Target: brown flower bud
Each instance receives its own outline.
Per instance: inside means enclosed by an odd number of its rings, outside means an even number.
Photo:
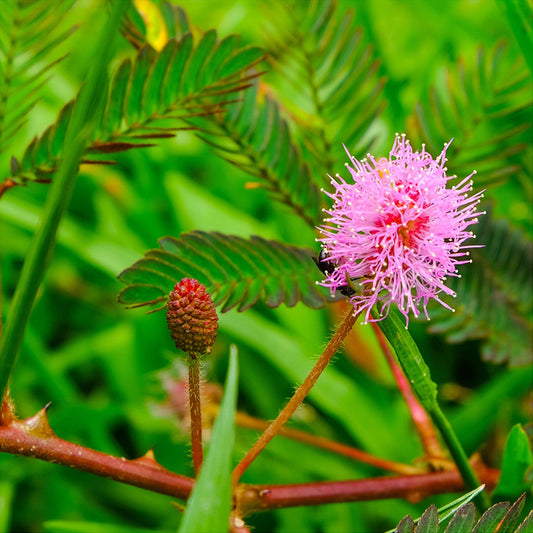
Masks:
[[[185,278],[175,285],[174,290],[170,292],[170,298],[167,304],[167,322],[171,335],[177,348],[184,351],[194,358],[200,355],[211,352],[217,334],[218,324],[218,317],[212,300],[204,285],[193,279]]]

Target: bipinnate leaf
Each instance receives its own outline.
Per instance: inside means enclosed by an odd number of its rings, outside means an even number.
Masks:
[[[318,188],[313,179],[310,166],[302,159],[299,147],[292,139],[287,121],[280,113],[279,105],[271,97],[265,97],[263,104],[257,101],[258,86],[255,82],[253,87],[241,93],[238,101],[227,105],[227,114],[191,117],[188,122],[201,130],[199,137],[211,146],[218,155],[258,179],[257,185],[271,192],[275,199],[287,205],[310,225],[315,225],[320,217]]]
[[[367,133],[374,120],[380,115],[386,103],[381,94],[386,80],[379,75],[379,63],[371,46],[365,41],[362,28],[356,25],[356,13],[352,8],[342,13],[334,0],[311,0],[307,2],[282,0],[269,5],[272,12],[265,23],[272,21],[267,45],[277,69],[299,94],[301,116],[295,125],[322,173],[316,177],[327,182],[326,172],[334,172],[341,169],[346,158],[343,143],[355,157],[364,157],[371,149],[376,137]],[[286,20],[287,24],[279,24],[279,19]],[[313,119],[309,120],[309,110],[312,110]],[[295,107],[293,100],[285,104]]]
[[[525,502],[525,493],[511,506],[509,502],[500,502],[487,509],[476,523],[476,510],[474,504],[469,502],[461,505],[453,511],[453,516],[443,533],[530,533],[533,529],[533,511],[519,524],[521,515]],[[442,516],[439,522],[439,516],[444,514],[446,508],[453,504],[453,502],[438,510],[432,505],[425,511],[420,519],[414,520],[409,516],[404,517],[395,530],[392,530],[386,533],[439,533],[439,527],[449,515]]]
[[[473,169],[477,169],[476,186],[481,187],[500,182],[523,171],[530,178],[533,172],[532,157],[523,158],[524,151],[531,146],[532,132],[531,116],[533,103],[533,86],[530,73],[522,60],[513,61],[506,52],[507,45],[500,42],[490,54],[480,47],[475,65],[467,64],[461,59],[456,70],[446,70],[446,83],[432,88],[427,100],[417,105],[414,115],[409,118],[408,133],[412,141],[426,143],[430,152],[439,153],[445,143],[454,140],[448,152],[448,172],[463,177],[470,174]]]
[[[194,278],[206,286],[216,306],[221,305],[223,313],[235,307],[240,311],[247,309],[259,301],[263,301],[270,307],[276,307],[284,303],[290,307],[301,301],[309,307],[317,308],[326,304],[326,299],[315,283],[317,271],[312,258],[312,250],[265,240],[256,236],[246,239],[240,237],[213,232],[194,231],[182,234],[179,238],[165,237],[159,240],[161,248],[147,251],[143,257],[119,275],[119,279],[128,286],[119,293],[118,301],[130,307],[149,306],[152,310],[163,307],[173,286],[184,277]]]
[[[39,100],[41,88],[47,80],[46,75],[52,67],[65,57],[57,50],[72,32],[71,28],[65,27],[63,20],[66,13],[73,5],[73,0],[67,0],[57,3],[53,3],[46,0],[30,0],[24,1],[2,0],[0,9],[0,155],[7,156],[6,150],[9,146],[14,136],[26,122],[27,115]]]
[[[228,531],[232,503],[231,498],[231,463],[234,439],[234,425],[237,397],[238,371],[237,348],[232,344],[230,355],[230,361],[224,389],[224,394],[218,416],[213,428],[208,451],[181,521],[178,533],[211,533]]]
[[[474,248],[470,251],[473,263],[460,268],[461,278],[449,278],[448,284],[457,294],[457,298],[446,300],[457,311],[452,314],[442,308],[435,307],[431,314],[433,323],[429,330],[435,333],[444,333],[449,342],[462,342],[469,339],[483,339],[482,354],[484,359],[497,363],[507,361],[510,366],[530,364],[533,360],[531,340],[533,332],[532,316],[533,308],[533,281],[531,275],[533,268],[533,244],[520,230],[511,228],[505,219],[494,219],[489,212],[479,218],[479,223],[474,230],[477,236],[473,244],[484,244],[483,248]]]
[[[192,128],[185,120],[192,116],[222,113],[232,93],[242,93],[256,74],[249,74],[249,69],[262,60],[263,51],[257,47],[241,47],[239,38],[235,36],[219,42],[215,30],[206,33],[196,46],[189,33],[179,40],[169,40],[159,53],[148,44],[141,45],[133,60],[125,59],[117,69],[107,91],[104,87],[105,104],[102,108],[102,117],[85,153],[83,163],[113,163],[106,155],[134,148],[153,146],[146,141],[172,137],[181,129]],[[18,183],[34,180],[50,179],[62,156],[61,149],[72,114],[72,110],[78,103],[74,100],[66,105],[60,113],[56,122],[30,143],[20,161],[14,160],[11,179]],[[222,45],[225,49],[223,54],[217,52]]]

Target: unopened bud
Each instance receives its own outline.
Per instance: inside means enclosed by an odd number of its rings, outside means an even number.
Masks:
[[[171,335],[177,348],[184,351],[194,358],[200,355],[211,352],[217,334],[218,324],[218,317],[212,300],[204,285],[193,279],[185,278],[175,285],[174,290],[170,292],[167,307],[167,322]]]

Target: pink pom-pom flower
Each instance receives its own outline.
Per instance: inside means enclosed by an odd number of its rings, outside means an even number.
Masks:
[[[455,293],[444,284],[448,276],[459,276],[457,265],[470,262],[468,249],[477,245],[465,245],[465,241],[475,237],[469,227],[478,222],[476,209],[483,192],[472,194],[472,176],[474,172],[457,184],[447,188],[447,182],[457,176],[446,176],[445,155],[450,141],[435,160],[423,147],[420,152],[414,151],[404,135],[397,135],[388,159],[384,158],[377,160],[370,155],[360,162],[348,153],[352,167],[346,164],[354,182],[347,182],[339,175],[330,179],[335,191],[326,194],[334,200],[331,209],[324,210],[329,216],[320,228],[322,238],[317,239],[323,247],[322,258],[334,268],[327,268],[325,280],[320,283],[330,288],[332,293],[349,285],[355,289],[350,299],[356,313],[363,313],[365,323],[371,320],[371,309],[378,303],[380,317],[387,316],[391,305],[395,304],[405,317],[407,327],[410,311],[417,318],[422,308],[428,320],[427,304],[431,298],[450,309],[438,296],[441,292],[455,297]]]

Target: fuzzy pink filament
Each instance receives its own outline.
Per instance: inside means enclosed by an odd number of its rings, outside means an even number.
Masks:
[[[450,141],[435,160],[422,146],[421,152],[415,152],[404,135],[397,135],[389,157],[376,160],[370,155],[360,162],[348,153],[352,166],[346,164],[354,183],[348,183],[338,174],[330,180],[334,188],[334,193],[325,192],[334,200],[331,209],[324,210],[329,216],[320,228],[325,257],[334,267],[321,284],[330,288],[332,293],[349,283],[357,289],[350,299],[357,313],[363,312],[365,323],[369,321],[372,307],[380,303],[380,316],[386,317],[391,305],[395,304],[408,321],[411,310],[415,318],[419,316],[421,306],[428,320],[427,304],[431,298],[450,309],[438,296],[441,292],[454,296],[454,292],[444,284],[448,276],[458,276],[457,265],[470,262],[468,249],[477,246],[463,244],[475,236],[468,228],[478,222],[476,209],[483,192],[471,195],[472,185],[471,174],[456,185],[446,189],[447,182],[457,176],[446,176],[445,155]]]

